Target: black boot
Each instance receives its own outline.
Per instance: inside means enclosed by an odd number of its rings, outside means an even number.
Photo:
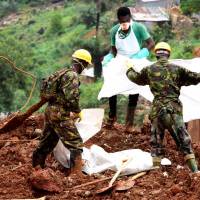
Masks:
[[[135,112],[136,108],[135,106],[132,107],[128,106],[127,109],[126,119],[125,130],[126,132],[130,133],[134,131],[133,125]]]
[[[37,149],[33,152],[32,159],[32,165],[34,168],[38,166],[39,165],[42,169],[45,168],[45,161],[47,156],[48,155],[39,153]]]

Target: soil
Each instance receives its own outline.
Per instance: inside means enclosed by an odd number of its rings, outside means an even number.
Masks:
[[[183,155],[177,151],[175,144],[171,137],[166,134],[165,147],[166,157],[172,161],[172,165],[149,171],[147,174],[135,180],[134,186],[130,189],[126,191],[115,191],[114,189],[103,194],[96,194],[96,191],[108,185],[109,180],[104,181],[80,187],[81,184],[85,184],[89,182],[102,179],[114,175],[113,171],[107,171],[103,173],[90,176],[86,175],[82,177],[74,175],[67,175],[67,170],[60,166],[55,160],[52,154],[48,156],[46,163],[46,168],[43,170],[32,168],[31,159],[33,150],[37,147],[43,124],[43,115],[34,115],[28,119],[16,130],[6,133],[0,134],[0,199],[32,199],[44,196],[49,200],[72,199],[108,199],[126,200],[130,199],[139,200],[162,200],[166,199],[175,200],[200,200],[200,174],[191,174],[184,162]],[[117,124],[111,129],[103,127],[101,131],[87,142],[86,147],[92,144],[96,144],[102,147],[109,152],[114,152],[134,148],[139,148],[148,152],[150,151],[150,126],[147,124],[142,127],[140,131],[127,134],[123,125]],[[194,143],[193,145],[197,161],[200,159],[200,145]],[[119,179],[126,180],[130,177],[125,176]]]

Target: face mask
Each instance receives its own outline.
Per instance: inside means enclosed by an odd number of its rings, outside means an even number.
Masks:
[[[124,22],[126,23],[121,23],[120,25],[122,30],[128,30],[130,26],[130,22]]]

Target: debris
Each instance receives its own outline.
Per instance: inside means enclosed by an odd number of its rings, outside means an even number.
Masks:
[[[168,173],[167,172],[163,172],[163,176],[166,177],[168,177]]]
[[[0,142],[5,142],[7,143],[3,146],[8,146],[12,143],[10,142],[28,142],[39,139],[39,137],[29,140],[18,140],[20,139],[12,140],[14,139],[10,140],[0,140]]]
[[[41,99],[39,102],[31,106],[25,113],[21,113],[17,112],[12,118],[0,127],[0,133],[7,132],[15,129],[21,125],[24,121],[36,111],[43,105],[48,101],[44,99]]]
[[[46,170],[53,170],[53,176],[50,182],[63,190],[64,191],[59,193],[36,190],[31,187],[30,176],[34,170],[31,165],[31,161],[32,153],[35,149],[38,141],[32,140],[23,143],[21,142],[13,142],[8,146],[4,146],[5,142],[2,142],[0,154],[0,180],[1,184],[0,191],[0,199],[27,200],[25,199],[41,200],[36,198],[49,194],[45,198],[57,200],[64,199],[127,199],[138,199],[145,200],[154,199],[158,200],[169,199],[186,199],[195,200],[199,199],[198,195],[200,191],[199,173],[190,175],[190,171],[184,166],[184,160],[183,155],[179,152],[177,152],[177,148],[173,140],[170,135],[166,134],[166,141],[165,146],[168,150],[166,153],[167,158],[173,161],[173,165],[156,168],[158,169],[148,171],[146,175],[135,180],[135,184],[132,188],[120,192],[116,191],[118,183],[130,180],[133,175],[119,178],[120,180],[115,182],[116,186],[111,193],[106,193],[99,196],[93,197],[98,189],[108,185],[113,176],[111,170],[107,170],[96,175],[87,176],[87,178],[74,177],[72,178],[66,176],[63,169],[53,167],[52,165],[55,160],[52,154],[49,155],[46,161],[47,166]],[[111,147],[111,151],[108,153],[116,152],[133,148],[136,149],[141,149],[145,151],[150,151],[150,130],[143,131],[133,135],[126,140],[123,138],[126,137],[123,125],[117,124],[116,129],[109,130],[111,129],[104,128],[87,142],[91,144],[95,144],[103,147],[103,144],[107,144]],[[15,136],[21,140],[26,140],[30,139],[30,135],[26,132],[28,127],[34,124],[33,130],[37,129],[42,129],[44,114],[38,114],[33,117],[29,118],[17,129],[9,133],[0,134],[0,140],[7,140],[14,139]],[[200,160],[200,155],[199,151],[200,147],[199,143],[194,143],[194,150],[197,160]],[[168,172],[168,177],[167,178],[163,176],[163,172]],[[181,169],[177,170],[177,165],[181,166]],[[177,184],[179,187],[172,187]],[[25,155],[27,159],[23,159]],[[175,192],[180,191],[179,194]]]
[[[182,188],[177,184],[173,185],[170,189],[170,190],[172,193],[172,194],[176,195],[176,194],[181,192],[182,190]]]
[[[72,188],[69,188],[71,189],[69,190],[74,189],[72,190],[77,189],[87,186],[94,184],[95,184],[108,180],[112,178],[113,177],[107,177],[102,179],[96,180],[89,182],[76,186]]]
[[[177,165],[177,169],[184,169],[184,167],[180,165]]]

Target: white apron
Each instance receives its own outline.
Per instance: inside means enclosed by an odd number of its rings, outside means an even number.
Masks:
[[[117,50],[117,54],[129,57],[130,56],[137,53],[139,50],[140,52],[140,47],[138,41],[132,28],[132,22],[130,25],[131,29],[129,35],[123,39],[122,40],[119,36],[119,31],[121,28],[120,26],[115,36],[115,41],[116,41],[115,45]]]

